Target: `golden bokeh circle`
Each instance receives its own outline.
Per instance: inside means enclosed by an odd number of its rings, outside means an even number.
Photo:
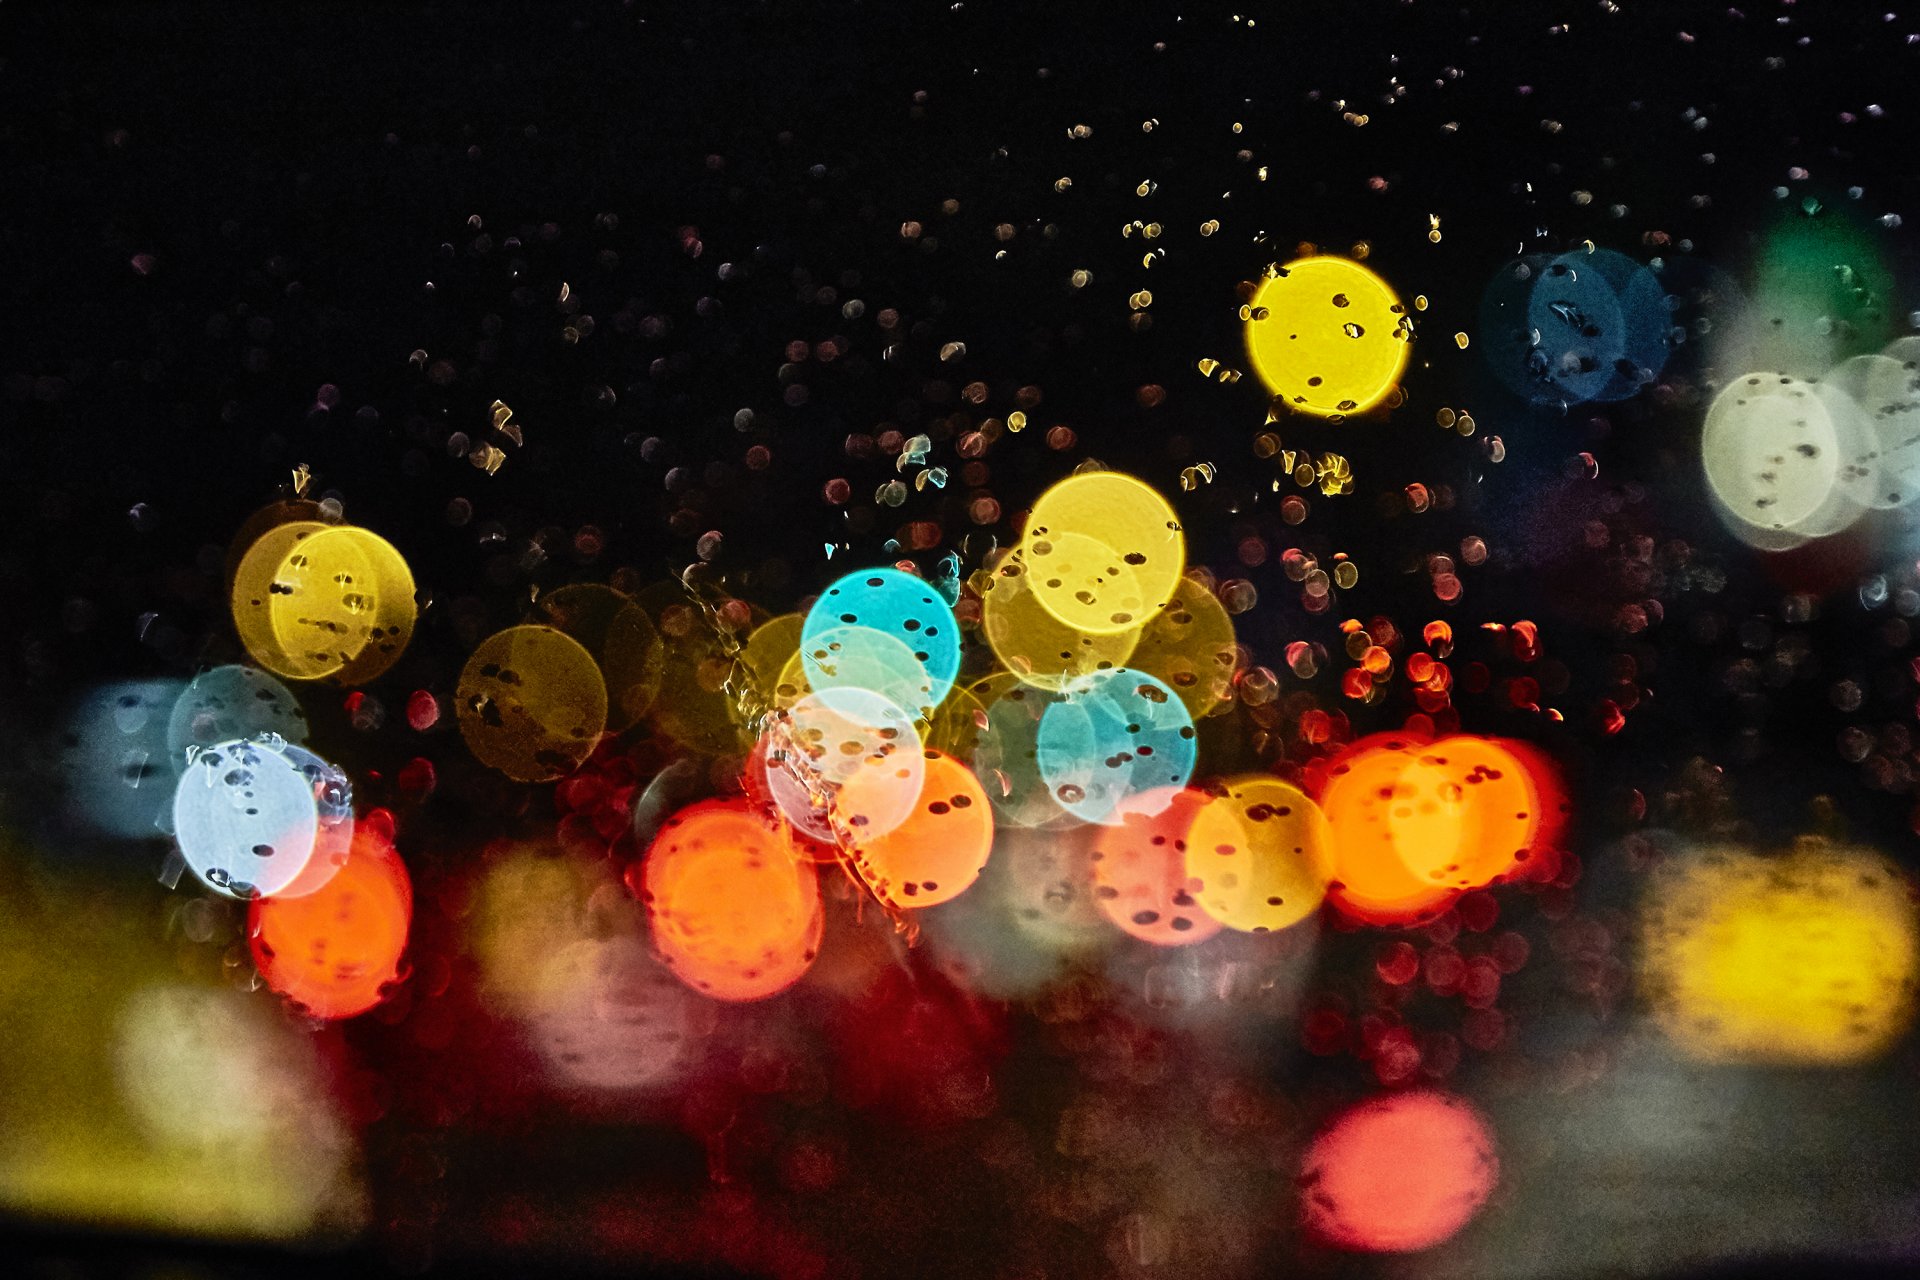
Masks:
[[[1409,359],[1410,333],[1403,305],[1386,281],[1354,261],[1336,256],[1316,256],[1294,260],[1260,283],[1250,303],[1245,342],[1254,371],[1275,397],[1299,412],[1324,417],[1363,412],[1386,400],[1398,383]]]

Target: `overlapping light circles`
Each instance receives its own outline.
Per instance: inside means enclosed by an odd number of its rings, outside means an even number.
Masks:
[[[404,559],[390,544],[364,528],[292,519],[266,529],[247,550],[236,569],[231,599],[239,637],[255,661],[278,676],[300,680],[329,678],[346,685],[364,684],[382,674],[400,657],[410,638],[417,614],[412,575]]]
[[[1881,480],[1877,439],[1865,413],[1840,389],[1769,372],[1740,377],[1721,392],[1707,412],[1702,433],[1702,457],[1708,494],[1723,523],[1741,540],[1761,550],[1783,551],[1844,531],[1890,490]]]
[[[1367,1252],[1408,1252],[1430,1248],[1456,1234],[1483,1206],[1499,1181],[1500,1168],[1492,1132],[1486,1120],[1462,1099],[1438,1091],[1420,1090],[1371,1099],[1341,1113],[1312,1143],[1304,1160],[1301,1179],[1305,1225],[1312,1236],[1337,1247]]]
[[[1197,757],[1196,735],[1191,716],[1174,692],[1155,677],[1125,667],[1075,680],[1042,715],[1035,743],[1038,769],[1055,804],[1084,823],[1118,823],[1126,811],[1137,812],[1154,797],[1166,797],[1189,781]]]
[[[1125,664],[1141,637],[1141,628],[1098,633],[1081,630],[1061,621],[1043,605],[1033,586],[1032,568],[1023,551],[1016,547],[1007,553],[986,580],[982,600],[982,629],[996,657],[1009,673],[1036,688],[1055,689],[1074,679]]]
[[[1330,767],[1320,803],[1333,836],[1333,877],[1328,886],[1329,897],[1344,914],[1372,925],[1405,925],[1434,918],[1461,892],[1486,885],[1514,872],[1529,856],[1542,827],[1541,791],[1522,759],[1495,741],[1462,734],[1422,745],[1389,734],[1357,741]]]
[[[189,868],[208,888],[237,899],[309,895],[324,886],[344,864],[354,829],[350,782],[342,771],[305,749],[270,735],[193,748],[175,789],[172,815],[176,843]]]
[[[796,830],[829,846],[875,839],[894,831],[912,814],[926,780],[926,760],[912,718],[892,701],[869,690],[851,687],[807,694],[788,708],[770,713],[750,759],[764,781],[767,795]]]
[[[1196,813],[1186,837],[1185,866],[1199,903],[1209,916],[1232,929],[1253,933],[1277,931],[1298,923],[1318,910],[1334,872],[1334,836],[1319,806],[1300,789],[1270,774],[1251,774],[1225,781],[1216,797]]]
[[[1483,295],[1480,321],[1481,347],[1492,370],[1513,392],[1537,404],[1560,405],[1625,400],[1653,381],[1665,367],[1671,350],[1674,306],[1659,279],[1648,269],[1614,250],[1590,249],[1555,255],[1535,254],[1513,260],[1496,273]]]
[[[969,763],[981,783],[1002,827],[1053,828],[1070,824],[1075,820],[1055,799],[1039,765],[1038,736],[1046,711],[1063,700],[1063,694],[1031,686],[1011,672],[997,672],[952,695],[937,716],[928,736],[928,744]]]
[[[1187,861],[1189,831],[1197,816],[1213,801],[1206,793],[1182,787],[1166,787],[1135,795],[1122,805],[1114,826],[1090,828],[1087,834],[1095,903],[1112,924],[1135,938],[1158,946],[1180,946],[1200,942],[1219,932],[1220,923],[1207,914],[1196,899]]]
[[[924,579],[892,567],[852,571],[829,585],[810,610],[803,626],[799,650],[809,688],[831,699],[840,688],[876,691],[924,721],[951,689],[960,664],[960,636],[952,610]]]
[[[1290,261],[1261,282],[1247,303],[1246,344],[1252,368],[1274,397],[1297,412],[1331,418],[1365,411],[1385,401],[1396,387],[1409,357],[1411,329],[1403,306],[1387,282],[1355,261],[1334,256],[1315,256]]]
[[[1674,859],[1657,872],[1641,911],[1641,985],[1658,1025],[1681,1051],[1697,1061],[1847,1066],[1878,1059],[1906,1034],[1914,1018],[1916,981],[1920,976],[1920,922],[1909,877],[1879,852],[1806,840],[1787,855],[1767,856],[1738,847],[1714,847]]]
[[[787,828],[744,800],[706,800],[678,812],[666,822],[645,855],[640,890],[655,948],[679,979],[697,992],[724,1001],[762,1000],[788,988],[805,974],[818,953],[824,925],[817,877],[812,863],[797,853]]]
[[[923,908],[955,899],[973,885],[988,861],[994,838],[993,812],[981,783],[965,765],[935,749],[923,749],[924,778],[916,805],[891,831],[855,844],[851,861],[855,871],[881,901],[897,908]]]
[[[607,688],[599,667],[582,644],[555,628],[524,624],[496,633],[478,646],[464,667],[455,693],[459,727],[469,748],[481,762],[518,781],[539,782],[561,777],[578,767],[591,752],[607,725]]]
[[[1184,577],[1177,582],[1166,603],[1153,616],[1125,664],[1153,676],[1173,689],[1196,720],[1222,708],[1233,696],[1233,680],[1241,661],[1231,618],[1217,596],[1204,584]]]
[[[622,732],[643,718],[659,693],[664,667],[664,644],[650,617],[634,600],[610,587],[595,582],[565,585],[541,597],[535,607],[536,620],[576,640],[599,666],[607,694],[607,729]]]
[[[1072,630],[1098,636],[1140,631],[1172,592],[1184,567],[1184,535],[1173,510],[1152,486],[1123,473],[1098,471],[1075,474],[1053,486],[1036,502],[1025,525],[1020,551],[1028,568],[1028,589],[1045,611]]]
[[[411,924],[412,886],[402,861],[385,837],[366,824],[355,832],[346,861],[325,884],[305,896],[256,899],[249,908],[249,937],[254,963],[269,987],[319,1019],[355,1017],[378,1004],[388,986],[398,980]]]

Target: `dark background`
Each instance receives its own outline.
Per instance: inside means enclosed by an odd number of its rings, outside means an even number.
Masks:
[[[1808,195],[1872,220],[1914,208],[1915,19],[1866,5],[1287,3],[1229,11],[1158,4],[652,4],[560,0],[537,4],[6,4],[0,17],[0,637],[8,822],[30,833],[50,828],[46,751],[67,698],[100,680],[178,674],[234,657],[221,566],[236,528],[307,465],[313,489],[405,550],[427,603],[410,653],[374,690],[395,718],[409,688],[449,688],[475,637],[517,618],[529,591],[631,567],[649,582],[685,566],[709,529],[726,539],[714,569],[732,590],[777,613],[830,578],[824,543],[876,560],[903,519],[940,520],[968,569],[1044,487],[1087,456],[1144,476],[1177,501],[1195,563],[1254,582],[1263,602],[1238,622],[1258,661],[1281,670],[1285,640],[1312,628],[1276,564],[1288,541],[1363,565],[1351,610],[1416,626],[1434,611],[1417,558],[1478,531],[1495,547],[1453,623],[1535,617],[1564,673],[1564,726],[1484,702],[1469,726],[1544,740],[1575,776],[1583,851],[1619,838],[1635,797],[1669,823],[1714,803],[1689,781],[1696,757],[1727,766],[1717,786],[1749,832],[1784,841],[1827,795],[1855,837],[1910,845],[1911,782],[1876,783],[1834,749],[1841,728],[1912,720],[1908,653],[1852,595],[1860,574],[1914,571],[1893,530],[1795,567],[1789,586],[1839,587],[1815,621],[1781,623],[1782,582],[1719,531],[1697,496],[1698,389],[1709,376],[1681,353],[1668,373],[1677,395],[1563,415],[1514,403],[1450,336],[1472,330],[1484,281],[1512,255],[1592,241],[1642,259],[1678,246],[1738,277],[1764,234]],[[1195,362],[1241,360],[1234,287],[1304,240],[1341,252],[1358,241],[1403,296],[1429,295],[1402,410],[1380,422],[1275,425],[1290,445],[1348,453],[1362,483],[1286,532],[1251,444],[1265,411],[1254,382],[1210,383]],[[188,1259],[217,1274],[413,1263],[410,1248],[312,1260],[186,1242],[104,1242],[17,1222],[6,1247],[58,1271],[142,1275],[150,1257]],[[1727,585],[1671,600],[1661,627],[1623,639],[1620,542],[1636,533],[1687,542]],[[1025,385],[1045,391],[1032,427],[987,455],[1002,521],[974,528],[944,419],[1009,413]],[[955,479],[889,513],[869,499],[895,472],[890,458],[848,456],[848,435],[929,430]],[[441,856],[497,815],[467,802],[486,788],[449,739],[432,756],[447,778],[429,841]],[[316,739],[359,773],[391,773],[416,751],[311,705]],[[1753,695],[1725,673],[1788,629],[1806,638],[1813,669]],[[489,477],[447,451],[450,434],[482,438],[492,400],[510,404],[527,440]],[[1635,655],[1652,695],[1616,738],[1592,727],[1621,652]],[[1375,499],[1417,479],[1462,493],[1453,512],[1386,519]],[[1437,407],[1467,405],[1508,447],[1505,464],[1432,426]],[[1875,232],[1894,276],[1893,315],[1916,304],[1909,232]],[[554,1131],[548,1177],[596,1160],[594,1132]],[[659,1180],[699,1179],[699,1156],[661,1137]],[[843,337],[847,354],[786,369],[788,344]],[[1165,260],[1143,269],[1131,219],[1163,222]],[[1867,711],[1848,719],[1827,694],[1845,676],[1869,686]],[[523,1172],[482,1151],[461,1176],[505,1186]],[[506,1269],[453,1238],[438,1249],[451,1266]],[[1263,567],[1234,563],[1249,532],[1273,543]],[[1586,894],[1621,895],[1594,851]],[[1150,329],[1130,324],[1129,294],[1151,288]],[[1600,465],[1597,486],[1566,479],[1582,450]],[[1858,1198],[1830,1169],[1806,1195]],[[1181,468],[1216,466],[1213,482],[1181,493]],[[819,497],[836,476],[853,488],[844,512]],[[1581,544],[1581,523],[1604,516],[1608,545]],[[1073,448],[1045,447],[1051,424],[1073,426]],[[1636,1191],[1615,1189],[1615,1213],[1634,1222]],[[1771,615],[1762,646],[1740,626]]]

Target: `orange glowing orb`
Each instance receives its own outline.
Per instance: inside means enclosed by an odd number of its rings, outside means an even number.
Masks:
[[[1087,827],[1084,838],[1090,841],[1095,902],[1113,924],[1133,937],[1161,946],[1182,946],[1202,941],[1219,932],[1221,924],[1206,913],[1196,898],[1187,863],[1187,836],[1196,818],[1214,799],[1201,791],[1185,788],[1158,788],[1127,798],[1115,815],[1121,819],[1116,825]]]
[[[1529,855],[1543,826],[1541,793],[1534,767],[1495,740],[1459,734],[1426,745],[1388,734],[1355,743],[1330,769],[1321,804],[1334,833],[1335,867],[1329,896],[1346,914],[1373,924],[1413,924],[1437,914],[1456,893],[1484,886],[1512,873]]]
[[[410,929],[413,888],[403,863],[385,836],[362,825],[354,834],[348,856],[325,883],[306,896],[257,899],[249,908],[249,936],[254,963],[270,988],[322,1019],[341,1019],[363,1013],[380,1002],[385,986],[397,980]]]
[[[798,852],[786,826],[744,799],[714,799],[685,808],[666,821],[644,858],[640,887],[656,949],[675,975],[692,989],[719,1000],[746,1001],[764,999],[786,989],[805,975],[818,953],[824,925],[820,893],[813,862]]]
[[[973,884],[985,866],[992,847],[994,831],[992,809],[984,789],[970,769],[937,750],[925,749],[925,777],[915,808],[898,826],[876,839],[855,844],[853,867],[878,897],[894,907],[927,907],[956,898]]]
[[[1454,1235],[1481,1209],[1499,1180],[1499,1165],[1491,1132],[1485,1120],[1464,1101],[1442,1092],[1418,1091],[1369,1100],[1344,1112],[1310,1145],[1301,1177],[1305,1223],[1310,1233],[1334,1247],[1371,1252],[1408,1252],[1428,1248]]]

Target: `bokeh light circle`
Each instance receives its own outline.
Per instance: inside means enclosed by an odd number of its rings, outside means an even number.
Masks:
[[[469,748],[481,762],[515,780],[533,782],[552,780],[573,771],[589,755],[606,727],[607,689],[598,665],[579,642],[551,627],[524,624],[495,633],[476,648],[462,671],[455,697],[460,730]]]
[[[344,773],[303,749],[272,739],[233,740],[193,750],[175,788],[173,819],[175,838],[185,863],[204,884],[222,894],[242,899],[277,895],[298,881],[320,844],[323,804],[327,821],[329,859],[339,851],[341,827],[350,839],[352,827],[351,790]]]
[[[1109,921],[1128,935],[1158,946],[1184,946],[1202,941],[1220,932],[1220,923],[1209,915],[1194,896],[1195,884],[1188,870],[1188,835],[1197,816],[1215,801],[1206,793],[1181,786],[1153,789],[1121,805],[1116,824],[1091,830],[1088,834],[1094,901]]]
[[[1020,546],[1028,571],[1027,588],[1046,611],[1070,629],[1094,635],[1138,632],[1172,592],[1184,569],[1184,534],[1174,511],[1158,491],[1139,479],[1118,472],[1094,471],[1072,475],[1046,491],[1032,507]]]
[[[1218,796],[1196,813],[1186,839],[1186,869],[1202,908],[1222,925],[1244,932],[1268,932],[1287,928],[1314,914],[1325,897],[1327,884],[1334,874],[1333,833],[1318,805],[1300,789],[1270,774],[1241,775],[1220,785]]]
[[[881,901],[898,908],[928,907],[957,898],[974,884],[987,864],[994,838],[993,811],[982,784],[965,765],[936,749],[923,749],[924,779],[912,812],[891,830],[875,838],[855,842],[852,861],[855,871]]]
[[[1325,417],[1363,412],[1384,401],[1397,385],[1409,358],[1410,332],[1402,303],[1384,280],[1355,261],[1333,256],[1318,256],[1292,260],[1260,283],[1249,303],[1246,339],[1249,358],[1256,374],[1275,397],[1299,412]]]
[[[834,581],[821,594],[806,616],[799,648],[808,661],[807,676],[815,690],[859,685],[867,676],[878,673],[890,677],[886,685],[872,682],[863,686],[886,692],[888,686],[917,689],[921,682],[917,673],[902,664],[910,660],[924,672],[925,702],[899,702],[911,711],[938,706],[952,686],[960,665],[960,634],[953,612],[931,584],[898,568],[883,567],[853,571]]]
[[[665,822],[643,860],[641,891],[655,948],[675,975],[695,991],[723,1001],[752,1001],[772,996],[796,983],[817,957],[824,925],[818,883],[812,862],[798,855],[784,825],[742,800],[706,800],[678,812]]]
[[[285,685],[266,672],[244,665],[226,665],[206,670],[191,680],[172,708],[167,730],[168,752],[176,770],[185,767],[188,748],[272,734],[289,743],[304,743],[309,728],[304,710]]]
[[[404,559],[392,545],[364,528],[342,525],[310,531],[287,549],[270,585],[267,613],[277,650],[293,669],[283,674],[309,680],[329,676],[346,685],[366,684],[388,670],[408,646],[417,615],[412,574]]]
[[[1038,769],[1055,803],[1084,822],[1117,822],[1127,798],[1184,786],[1191,775],[1198,751],[1192,718],[1173,691],[1157,678],[1124,667],[1076,681],[1042,715],[1035,744]]]
[[[1304,1159],[1301,1183],[1305,1224],[1310,1234],[1335,1247],[1372,1252],[1409,1252],[1429,1248],[1453,1236],[1478,1213],[1498,1183],[1500,1169],[1492,1131],[1483,1117],[1463,1100],[1445,1093],[1421,1090],[1368,1100],[1340,1114],[1312,1143]]]
[[[341,1019],[362,1013],[379,1003],[389,985],[398,980],[411,925],[413,888],[403,863],[386,838],[364,823],[355,833],[347,860],[321,888],[301,896],[257,899],[249,909],[249,936],[254,962],[269,987],[320,1019]]]
[[[1196,720],[1211,713],[1233,698],[1233,679],[1240,659],[1232,620],[1218,597],[1204,585],[1185,576],[1177,582],[1167,601],[1154,613],[1125,662],[1131,668],[1155,676],[1175,691]]]
[[[1075,679],[1125,664],[1142,635],[1139,628],[1100,633],[1082,630],[1061,621],[1043,605],[1032,587],[1032,571],[1023,552],[1016,548],[1001,561],[989,578],[981,603],[982,629],[993,652],[1008,672],[1022,681],[1041,689],[1055,689]]]
[[[771,714],[753,753],[771,798],[796,831],[830,845],[882,837],[911,816],[926,779],[926,761],[911,717],[888,699],[867,689],[847,688],[807,695],[786,710]]]

